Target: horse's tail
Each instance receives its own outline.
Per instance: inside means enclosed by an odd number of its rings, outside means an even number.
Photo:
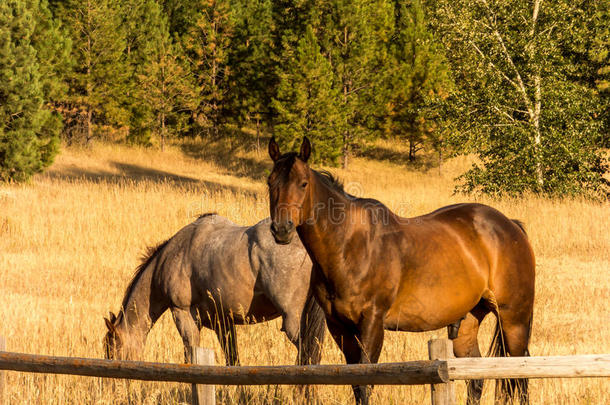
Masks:
[[[516,219],[511,219],[511,221],[517,225],[523,232],[527,237],[527,231],[526,231],[524,223],[520,220]]]
[[[519,398],[520,403],[524,403],[529,404],[528,385],[528,379],[524,378],[519,379],[502,379],[496,380],[496,391],[495,395],[497,400],[501,398],[509,403],[514,403],[515,399]],[[487,357],[507,357],[507,352],[504,333],[502,329],[499,314],[496,314],[496,323],[491,344],[488,352]],[[531,336],[533,317],[531,317],[529,323],[529,335]],[[525,352],[526,357],[530,355],[528,348]]]
[[[487,357],[506,357],[506,348],[504,342],[504,335],[501,328],[499,317],[498,316],[496,323],[490,347],[488,352]]]
[[[300,352],[298,355],[298,363],[302,365],[319,364],[321,360],[321,351],[326,329],[326,322],[324,313],[312,294],[307,301],[301,318],[300,335]]]

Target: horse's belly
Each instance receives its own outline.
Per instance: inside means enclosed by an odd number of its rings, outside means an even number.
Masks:
[[[384,327],[389,330],[397,330],[417,332],[439,329],[459,320],[471,310],[480,300],[483,289],[476,286],[463,284],[458,281],[448,285],[440,285],[436,287],[420,287],[406,288],[400,291],[384,319]]]

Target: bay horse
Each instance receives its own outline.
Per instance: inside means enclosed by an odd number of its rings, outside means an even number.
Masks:
[[[329,173],[312,170],[307,163],[311,152],[311,143],[304,137],[299,153],[282,154],[274,138],[269,141],[268,152],[275,165],[268,179],[271,220],[270,230],[278,244],[290,244],[296,231],[313,262],[312,289],[325,314],[329,330],[344,354],[347,363],[376,363],[381,352],[385,330],[419,332],[448,327],[456,357],[480,356],[477,338],[479,324],[488,313],[493,312],[497,319],[495,335],[490,352],[497,356],[527,356],[533,316],[535,265],[534,255],[523,226],[518,221],[509,219],[494,208],[480,204],[457,204],[441,208],[431,213],[413,218],[400,218],[377,200],[355,197],[346,193],[340,183]],[[501,381],[496,390],[496,398],[500,401],[511,401],[518,397],[521,403],[528,403],[527,379]],[[468,404],[480,403],[483,380],[468,382]],[[370,388],[364,386],[353,386],[356,403],[368,404]]]
[[[239,361],[235,330],[235,324],[250,324],[282,317],[282,329],[298,350],[297,363],[302,364],[319,364],[321,356],[320,348],[325,335],[325,317],[310,290],[312,263],[299,240],[282,247],[275,243],[269,232],[268,218],[251,227],[239,226],[217,214],[205,214],[183,228],[167,241],[152,249],[137,270],[125,293],[118,317],[110,312],[110,318],[104,318],[108,330],[103,341],[106,358],[135,359],[141,356],[148,333],[160,316],[169,308],[184,344],[186,361],[190,359],[190,347],[199,344],[200,330],[204,326],[215,331],[225,355],[227,365],[238,365]]]

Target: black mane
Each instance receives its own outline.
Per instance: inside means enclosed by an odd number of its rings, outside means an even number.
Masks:
[[[119,312],[119,317],[122,316],[124,310],[127,304],[128,299],[131,295],[134,288],[144,271],[161,250],[166,246],[170,239],[169,239],[155,246],[151,246],[147,247],[145,254],[142,256],[140,265],[136,269],[132,278],[126,289],[124,297],[121,308]]]
[[[328,171],[324,170],[320,170],[318,171],[314,170],[314,172],[318,174],[323,183],[339,192],[349,195],[349,194],[345,192],[343,182],[336,177]]]
[[[206,217],[216,215],[218,214],[215,212],[207,212],[209,213],[200,214],[197,219],[205,218]]]

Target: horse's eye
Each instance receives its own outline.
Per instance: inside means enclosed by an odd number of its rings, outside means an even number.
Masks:
[[[308,183],[309,182],[305,181],[301,184],[301,186],[303,189],[307,187]]]

